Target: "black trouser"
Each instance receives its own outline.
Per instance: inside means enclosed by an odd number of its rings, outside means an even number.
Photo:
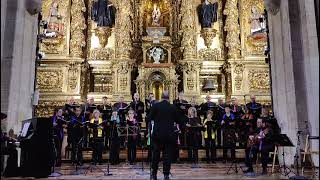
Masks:
[[[128,160],[131,164],[132,163],[135,161],[136,157],[136,153],[137,141],[137,137],[129,136],[128,139],[128,143],[127,145],[128,149],[127,154],[128,152],[127,156],[128,154]]]
[[[54,135],[54,140],[56,152],[56,156],[55,163],[56,166],[60,166],[61,164],[61,153],[62,141],[59,137],[55,136]]]
[[[173,158],[173,162],[177,162],[177,161],[179,158],[179,146],[177,143],[175,146]]]
[[[88,127],[85,125],[83,129],[83,135],[84,139],[83,140],[83,144],[84,148],[88,147],[88,143],[89,145],[88,140],[88,136],[89,138],[88,133]]]
[[[231,151],[231,159],[234,160],[235,160],[235,146],[237,145],[233,144],[235,145],[225,145],[223,148],[223,159],[227,160],[225,159],[227,159],[227,154],[229,148]]]
[[[263,149],[259,150],[257,146],[253,146],[246,149],[245,154],[246,152],[246,157],[245,162],[246,166],[251,170],[253,170],[252,164],[256,161],[257,153],[260,152],[261,154],[261,161],[263,169],[265,169],[267,168],[267,164],[269,159],[269,152],[272,151],[272,146],[268,145],[265,146],[261,148]]]
[[[221,142],[222,132],[221,128],[218,128],[216,132],[217,132],[217,146],[221,146],[223,144]]]
[[[206,154],[207,161],[214,161],[216,157],[216,150],[215,139],[207,138],[205,138],[205,142]]]
[[[102,159],[103,145],[103,140],[105,139],[101,138],[93,138],[93,149],[92,158],[92,162],[97,163],[97,162],[102,163]]]
[[[111,138],[110,139],[110,160],[111,164],[115,164],[119,163],[119,158],[120,148],[120,144],[119,137],[115,136]]]
[[[152,174],[155,175],[157,174],[159,161],[160,161],[160,154],[162,148],[163,150],[163,173],[166,177],[167,176],[170,174],[171,165],[172,155],[174,148],[174,144],[173,142],[169,143],[163,143],[156,140],[153,140],[152,145],[153,145],[152,150],[153,150],[152,159]]]
[[[189,161],[196,163],[198,163],[198,147],[192,146],[191,145],[188,149],[188,155]]]
[[[147,161],[147,162],[151,162],[152,158],[151,160],[152,153],[152,150],[150,144],[148,147]]]
[[[74,163],[79,163],[81,164],[83,160],[82,149],[82,143],[80,138],[76,138],[78,139],[72,139],[72,143],[71,146],[72,144],[71,160]]]

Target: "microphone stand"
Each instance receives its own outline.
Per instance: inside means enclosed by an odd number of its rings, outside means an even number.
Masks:
[[[52,139],[53,147],[54,151],[53,149],[55,156],[53,166],[52,173],[48,176],[51,177],[58,177],[62,176],[62,173],[56,172],[55,173],[55,168],[57,161],[57,153],[55,144],[54,139]]]

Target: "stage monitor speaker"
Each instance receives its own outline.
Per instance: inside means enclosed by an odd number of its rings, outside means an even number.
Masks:
[[[308,178],[304,176],[293,176],[288,179],[290,180],[308,180]]]

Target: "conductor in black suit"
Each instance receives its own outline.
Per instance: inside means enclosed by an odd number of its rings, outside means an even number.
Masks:
[[[149,116],[148,115],[149,122],[154,121],[154,126],[152,134],[152,143],[153,149],[152,156],[152,170],[151,179],[157,179],[158,164],[160,159],[160,151],[163,150],[163,169],[164,179],[169,179],[171,164],[172,157],[176,141],[175,132],[174,134],[175,129],[174,122],[175,122],[181,125],[181,120],[179,119],[178,112],[177,108],[169,102],[169,95],[167,91],[164,91],[162,95],[162,101],[154,105],[151,109]]]

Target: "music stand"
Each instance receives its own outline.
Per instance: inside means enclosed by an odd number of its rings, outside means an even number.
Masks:
[[[284,147],[294,147],[293,143],[292,142],[289,137],[285,134],[279,134],[274,137],[275,142],[279,148],[279,146],[281,146],[283,150],[282,154],[283,160],[283,165],[279,167],[280,173],[285,176],[286,176],[290,177],[289,176],[290,173],[294,173],[295,174],[290,168],[286,166],[285,162],[285,158]],[[283,172],[281,172],[281,168],[283,168]]]
[[[148,175],[149,173],[145,171],[144,170],[144,159],[143,161],[144,153],[144,149],[146,146],[143,142],[141,145],[142,152],[141,167],[141,171],[140,171],[135,174],[140,175],[144,176],[142,175]],[[151,164],[150,165],[151,167]]]
[[[79,157],[78,156],[79,147],[83,141],[84,139],[84,137],[81,137],[83,138],[79,138],[81,139],[77,142],[75,154],[77,161]],[[74,175],[79,175],[82,173],[78,171],[78,162],[77,162],[73,164],[75,164],[75,171],[70,174]]]

